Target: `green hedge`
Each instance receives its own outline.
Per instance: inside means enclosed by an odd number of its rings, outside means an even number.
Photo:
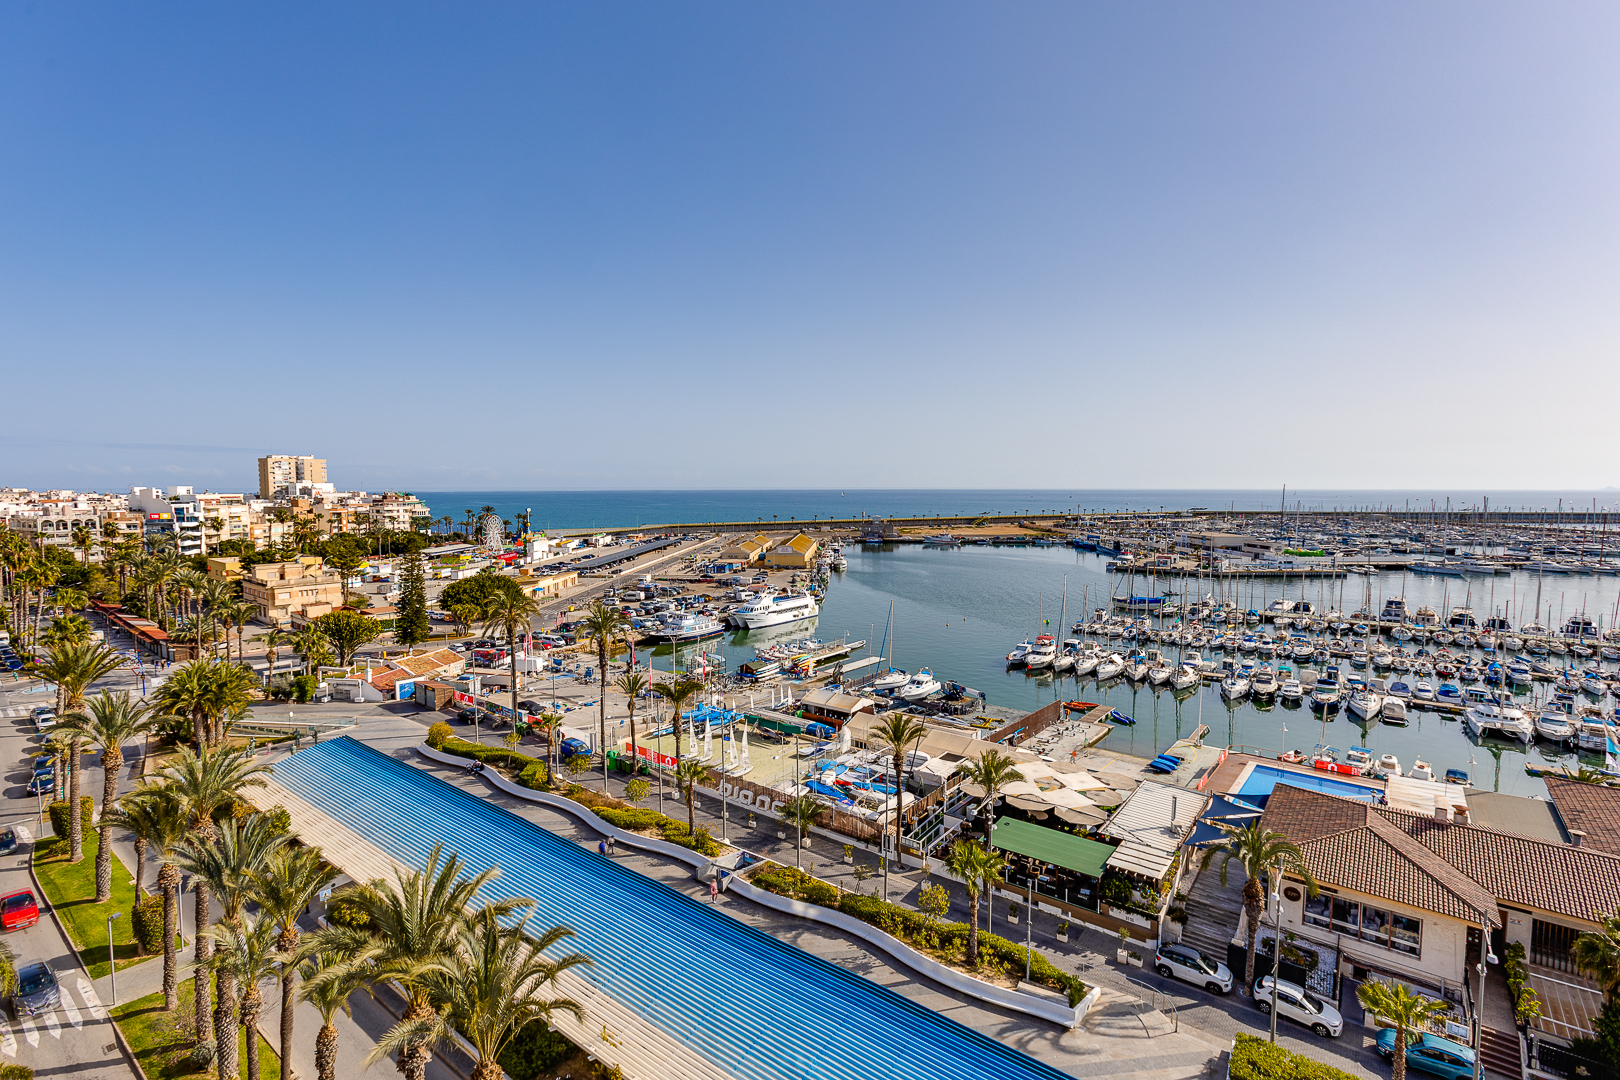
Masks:
[[[862,893],[845,892],[798,869],[787,867],[768,867],[753,874],[752,883],[775,893],[841,911],[917,947],[964,953],[969,927],[964,923],[938,923],[921,913]],[[1051,964],[1038,950],[1028,957],[1031,981],[1066,992],[1070,1006],[1076,1006],[1089,990],[1083,981]],[[988,959],[995,966],[1010,973],[1021,973],[1026,963],[1026,947],[982,931],[978,937],[981,963]]]
[[[144,955],[154,955],[162,953],[164,948],[164,899],[160,894],[140,899],[134,906],[131,913],[132,929],[140,951]]]
[[[68,815],[68,803],[63,799],[49,804],[48,808],[53,834],[57,837],[68,837],[70,830],[70,821]],[[94,802],[91,796],[81,795],[81,813],[83,834],[88,836],[93,826]]]
[[[1230,1072],[1231,1080],[1356,1080],[1351,1074],[1276,1045],[1261,1037],[1238,1033],[1231,1057]]]
[[[694,835],[687,824],[650,809],[628,808],[621,806],[598,805],[591,808],[600,818],[619,828],[634,831],[656,828],[660,830],[663,839],[711,858],[718,856],[721,850],[706,827],[700,827]]]

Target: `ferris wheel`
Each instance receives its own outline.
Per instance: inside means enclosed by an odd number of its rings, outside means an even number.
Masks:
[[[484,515],[480,523],[480,528],[483,546],[492,550],[499,551],[504,547],[504,526],[502,518],[497,514],[492,512]]]

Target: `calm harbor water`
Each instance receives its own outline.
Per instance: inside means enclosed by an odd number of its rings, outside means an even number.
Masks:
[[[870,653],[879,653],[893,602],[892,641],[882,652],[903,668],[931,667],[937,676],[984,691],[992,704],[1029,710],[1054,700],[1082,699],[1110,704],[1138,722],[1111,732],[1103,746],[1149,758],[1203,723],[1211,727],[1210,741],[1273,749],[1360,745],[1397,755],[1406,768],[1419,756],[1437,768],[1466,768],[1480,787],[1525,795],[1545,794],[1542,781],[1524,774],[1524,764],[1574,764],[1576,756],[1544,744],[1472,740],[1458,720],[1413,708],[1408,728],[1360,723],[1342,708],[1327,719],[1307,707],[1225,702],[1214,682],[1179,695],[1121,681],[1104,686],[1070,677],[1036,677],[1006,667],[1004,657],[1014,644],[1041,631],[1071,637],[1068,626],[1107,601],[1111,591],[1104,558],[1068,548],[978,547],[936,549],[907,545],[880,549],[851,545],[845,549],[849,570],[834,577],[815,627],[730,634],[720,645],[732,670],[762,641],[811,633],[826,641],[842,636],[868,639]],[[1466,602],[1481,620],[1491,610],[1509,608],[1516,626],[1521,605],[1534,605],[1537,584],[1534,574],[1465,579],[1388,573],[1372,577],[1286,582],[1287,595],[1351,612],[1370,602],[1376,611],[1385,597],[1405,595],[1411,610],[1426,604],[1441,612]],[[1550,576],[1540,582],[1543,615],[1551,602],[1554,616],[1583,609],[1609,626],[1620,590],[1620,577]],[[1225,585],[1226,595],[1262,610],[1284,585],[1240,580]],[[1197,593],[1198,580],[1171,579],[1162,586]],[[1538,700],[1550,694],[1550,684],[1538,683],[1534,692]],[[1174,659],[1180,649],[1157,645]]]
[[[1271,490],[1120,489],[992,490],[966,489],[875,490],[561,491],[504,491],[416,492],[436,517],[450,516],[459,523],[464,512],[490,505],[506,520],[530,510],[535,528],[552,529],[623,527],[643,524],[757,520],[767,526],[774,520],[821,518],[1035,513],[1047,511],[1191,509],[1275,510],[1284,498],[1281,487]],[[1477,506],[1487,497],[1492,508],[1564,509],[1620,508],[1620,491],[1341,490],[1288,490],[1289,509],[1382,508],[1441,509]]]

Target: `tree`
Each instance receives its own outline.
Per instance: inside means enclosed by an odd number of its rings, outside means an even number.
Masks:
[[[700,761],[688,759],[678,762],[673,774],[673,781],[687,806],[689,814],[689,831],[695,834],[695,814],[694,803],[696,786],[706,778],[707,771]]]
[[[214,834],[205,839],[191,839],[178,850],[179,865],[193,875],[194,881],[204,881],[222,907],[221,930],[238,934],[242,929],[241,913],[274,852],[290,840],[286,833],[277,829],[268,814],[253,814],[240,824],[230,817],[215,827]],[[219,1078],[228,1080],[238,1075],[238,1052],[237,1039],[239,986],[234,961],[228,959],[219,965],[199,963],[199,971],[212,967],[216,977],[216,1002],[213,1017]],[[199,943],[208,930],[199,926]]]
[[[160,861],[157,883],[164,900],[164,958],[163,987],[166,1009],[171,1011],[178,1007],[178,961],[176,945],[180,877],[175,858],[179,846],[187,835],[189,825],[182,803],[172,790],[162,785],[146,785],[122,800],[112,822],[129,830],[135,835],[136,859],[136,893],[140,892],[147,846],[156,848]],[[104,816],[103,828],[108,824]]]
[[[1401,983],[1370,979],[1361,984],[1357,991],[1358,1001],[1369,1015],[1388,1020],[1395,1033],[1392,1061],[1392,1080],[1404,1080],[1406,1073],[1406,1051],[1410,1042],[1420,1037],[1427,1022],[1447,1007],[1445,1002],[1417,994]]]
[[[114,650],[99,644],[56,646],[49,651],[47,663],[41,667],[40,674],[58,685],[58,713],[74,713],[82,709],[88,687],[124,665],[126,659]],[[69,806],[78,807],[80,796],[81,736],[69,729],[68,783]],[[70,814],[69,858],[72,863],[82,860],[83,828],[81,815]]]
[[[574,931],[564,926],[555,927],[536,937],[529,931],[527,914],[513,927],[505,928],[489,908],[483,908],[459,928],[459,946],[418,975],[437,1008],[426,1017],[402,1021],[380,1039],[367,1060],[374,1063],[393,1051],[451,1041],[453,1031],[459,1031],[473,1047],[476,1061],[471,1080],[500,1080],[503,1074],[498,1058],[508,1043],[528,1022],[550,1021],[560,1012],[585,1020],[583,1007],[571,998],[554,996],[557,980],[565,970],[592,964],[591,958],[577,952],[552,961],[543,954]]]
[[[500,590],[490,597],[482,610],[486,632],[492,634],[504,632],[508,646],[511,679],[510,708],[514,725],[519,715],[518,702],[517,650],[519,636],[532,637],[532,621],[540,612],[539,605],[532,596],[523,592],[515,583],[503,578],[510,586]]]
[[[647,677],[637,669],[629,668],[615,682],[616,688],[626,695],[628,712],[627,724],[630,732],[632,769],[639,761],[639,749],[636,736],[635,719],[636,706],[640,696],[647,688]]]
[[[295,639],[293,635],[279,628],[273,628],[255,638],[255,642],[264,643],[266,650],[266,673],[265,680],[267,684],[273,677],[279,651],[293,644]]]
[[[311,623],[294,632],[292,636],[292,648],[303,660],[305,674],[313,674],[316,667],[323,666],[331,662],[332,656],[328,640],[320,628]]]
[[[469,632],[473,625],[477,623],[482,609],[480,605],[469,603],[461,603],[444,606],[441,601],[441,606],[448,612],[456,623],[459,631],[463,635]]]
[[[993,831],[995,805],[1001,793],[1008,784],[1023,779],[1023,774],[1018,771],[1016,762],[1007,755],[995,750],[990,750],[977,759],[964,765],[960,771],[963,781],[984,789],[983,804],[987,818],[987,835]]]
[[[675,757],[678,767],[681,761],[680,744],[682,713],[686,703],[695,695],[703,691],[703,684],[696,680],[683,679],[670,683],[660,682],[654,683],[652,689],[669,703],[673,711],[672,727],[675,743]]]
[[[1620,914],[1601,915],[1600,930],[1583,932],[1577,936],[1570,951],[1580,973],[1594,976],[1610,1001],[1620,1001]]]
[[[599,725],[602,754],[602,791],[607,792],[607,741],[605,717],[607,678],[607,667],[614,643],[629,629],[629,623],[622,612],[597,599],[586,612],[578,628],[578,632],[595,640],[598,663],[599,691]]]
[[[265,765],[252,762],[244,750],[203,748],[199,753],[183,746],[159,772],[154,780],[175,798],[186,821],[186,838],[173,854],[173,862],[182,864],[186,855],[211,842],[216,834],[215,815],[223,808],[234,803],[243,787],[264,785],[261,775],[272,771]],[[201,933],[211,921],[211,891],[208,879],[198,874],[193,880],[194,918],[196,929],[194,998],[199,1039],[209,1028],[207,968],[212,942]]]
[[[976,966],[978,961],[978,915],[980,895],[988,890],[994,882],[1000,879],[1005,863],[1002,857],[980,845],[976,840],[958,840],[949,850],[945,862],[947,869],[963,880],[968,892],[970,912],[966,959],[970,965]]]
[[[302,980],[299,997],[313,1005],[323,1018],[317,1037],[315,1051],[317,1080],[336,1080],[336,1064],[338,1033],[332,1021],[338,1011],[351,1016],[349,998],[370,982],[369,966],[376,950],[353,954],[307,947],[300,950],[297,970]]]
[[[896,711],[890,713],[872,728],[868,739],[873,746],[886,749],[892,757],[895,779],[895,859],[900,860],[904,821],[903,807],[904,773],[909,755],[928,733],[928,729],[917,717]]]
[[[228,1041],[231,1045],[230,1055],[220,1054],[218,1076],[222,1079],[237,1076],[236,1037],[237,1016],[247,1033],[246,1076],[254,1080],[260,1076],[258,1017],[262,1007],[262,984],[275,978],[286,956],[277,949],[275,926],[268,920],[261,920],[250,928],[236,924],[220,923],[205,931],[216,944],[209,964],[215,974],[221,1000],[215,1011],[216,1019],[221,1015],[228,986],[232,987],[229,1012],[231,1021],[226,1035],[216,1026],[216,1038],[222,1045]]]
[[[1230,864],[1236,861],[1247,877],[1242,892],[1247,931],[1247,951],[1242,994],[1249,994],[1253,985],[1256,941],[1265,901],[1265,891],[1259,880],[1263,873],[1281,874],[1294,873],[1302,878],[1311,897],[1317,894],[1317,886],[1297,846],[1280,832],[1264,829],[1258,818],[1241,827],[1220,822],[1215,823],[1225,836],[1223,840],[1206,848],[1200,866],[1205,869],[1217,854],[1222,856],[1220,880],[1225,885]]]
[[[358,885],[342,893],[343,902],[366,918],[366,929],[335,926],[322,931],[315,939],[323,947],[350,954],[354,959],[326,970],[322,978],[345,979],[357,969],[365,971],[369,982],[398,981],[408,998],[403,1021],[409,1025],[430,1019],[435,1010],[431,984],[425,978],[436,965],[451,962],[470,910],[482,889],[498,872],[492,867],[470,877],[457,854],[445,858],[441,847],[436,844],[421,872],[396,868],[393,883],[380,880]],[[418,1039],[407,1039],[398,1045],[397,1067],[406,1080],[424,1080],[430,1048]],[[534,903],[528,899],[492,900],[486,907],[500,920]]]
[[[378,638],[382,632],[381,623],[376,619],[353,611],[337,610],[320,616],[312,623],[337,653],[339,665],[347,667],[358,648]]]
[[[784,821],[792,824],[796,827],[798,844],[802,849],[805,832],[816,824],[827,808],[824,804],[807,795],[800,795],[785,802],[781,811]]]
[[[510,587],[516,587],[515,581],[495,573],[491,568],[486,567],[470,577],[459,579],[446,586],[439,596],[440,607],[447,611],[458,605],[465,605],[481,611],[492,596]]]
[[[70,714],[63,718],[62,727],[74,732],[99,751],[104,778],[101,806],[104,817],[112,812],[116,801],[119,773],[123,763],[123,744],[148,730],[154,725],[150,707],[132,700],[127,692],[115,695],[105,691],[89,701],[84,711]],[[103,830],[98,847],[95,869],[96,903],[107,903],[111,897],[112,871],[112,840]],[[69,805],[77,805],[76,795]]]
[[[292,1080],[292,1043],[294,1031],[294,978],[296,970],[295,955],[301,944],[301,933],[297,920],[311,903],[337,876],[337,872],[325,862],[318,848],[287,846],[280,847],[270,855],[267,866],[256,882],[253,895],[265,919],[275,925],[278,931],[276,947],[282,956],[279,973],[281,985],[280,1054],[282,1080]],[[249,1076],[258,1077],[250,1068]]]
[[[394,628],[395,641],[410,649],[431,638],[431,627],[428,616],[423,560],[419,552],[402,556],[400,571],[401,588]]]

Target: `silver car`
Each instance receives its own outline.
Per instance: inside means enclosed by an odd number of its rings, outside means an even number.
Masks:
[[[1277,1014],[1306,1026],[1319,1036],[1341,1036],[1343,1029],[1343,1019],[1337,1008],[1295,983],[1280,979],[1276,982]],[[1267,975],[1257,979],[1254,985],[1255,1002],[1263,1013],[1270,1012],[1271,1006],[1273,976]]]
[[[1226,994],[1231,990],[1233,983],[1232,973],[1225,965],[1210,958],[1191,946],[1175,943],[1160,946],[1155,956],[1155,970],[1163,977],[1172,977],[1202,986],[1213,994]]]
[[[57,977],[47,962],[38,962],[19,969],[13,1000],[13,1014],[18,1017],[37,1015],[51,1011],[60,1004],[60,991]]]

